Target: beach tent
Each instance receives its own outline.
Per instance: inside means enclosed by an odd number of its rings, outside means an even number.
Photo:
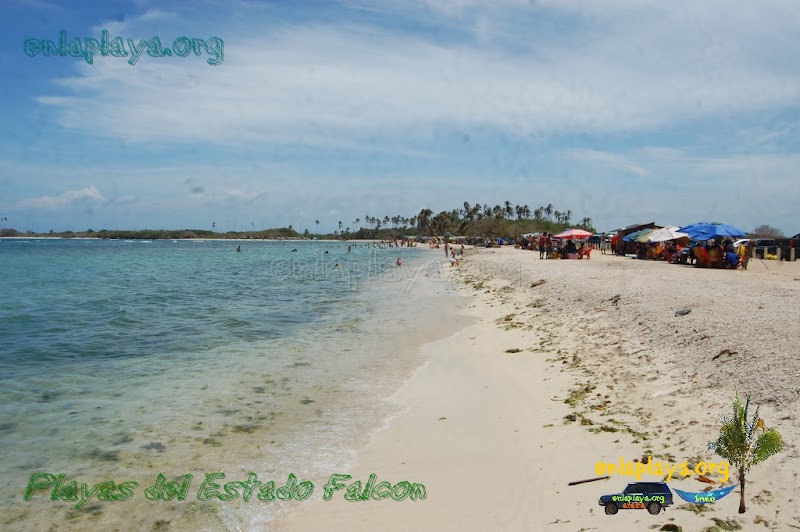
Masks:
[[[650,223],[635,224],[631,225],[608,232],[611,233],[616,233],[623,237],[630,234],[640,230],[649,228],[652,229],[656,227],[655,222],[648,222]]]

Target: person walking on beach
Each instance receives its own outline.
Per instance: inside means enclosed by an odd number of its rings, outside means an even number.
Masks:
[[[447,243],[445,243],[444,250],[446,258],[450,257],[449,256],[449,244]]]
[[[602,233],[601,235],[601,239],[600,244],[601,254],[606,254],[607,246],[608,246],[606,233]]]
[[[539,246],[540,259],[544,259],[546,253],[548,236],[547,232],[544,232],[540,235],[538,244]]]

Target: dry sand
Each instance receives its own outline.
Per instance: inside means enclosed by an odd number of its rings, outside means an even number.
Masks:
[[[284,530],[651,530],[672,522],[688,532],[717,526],[722,530],[800,530],[800,464],[797,450],[800,365],[797,360],[800,343],[800,263],[751,262],[749,271],[706,270],[594,253],[590,261],[539,261],[538,253],[507,248],[470,251],[460,268],[446,269],[473,301],[461,311],[478,319],[474,324],[422,348],[428,360],[394,397],[406,410],[386,424],[358,454],[358,466],[348,473],[365,483],[371,472],[392,484],[404,480],[426,485],[426,500],[346,502],[339,490],[329,502],[321,501],[321,490],[277,526]],[[656,516],[637,510],[607,516],[596,502],[600,495],[620,492],[631,479],[623,476],[570,487],[568,481],[594,477],[596,461],[616,462],[648,455],[668,462],[720,461],[706,446],[718,436],[717,415],[729,412],[735,391],[752,394],[767,425],[780,430],[785,450],[749,471],[746,488],[747,514],[738,514],[739,489],[716,503],[701,507],[685,504],[676,496],[675,505]],[[690,477],[670,480],[670,487],[699,492],[707,486]],[[688,315],[676,316],[678,309],[691,309]],[[645,474],[641,480],[662,480]]]

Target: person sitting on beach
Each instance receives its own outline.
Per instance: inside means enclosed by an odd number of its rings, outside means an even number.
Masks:
[[[670,241],[668,245],[664,249],[664,258],[667,263],[672,263],[673,259],[678,252],[679,251],[675,242],[676,241]]]
[[[736,253],[732,251],[728,251],[725,255],[725,268],[734,269],[738,268],[739,262],[739,257]]]
[[[724,258],[722,247],[713,243],[707,248],[708,255],[710,262],[711,267],[720,267],[724,266]]]
[[[566,251],[568,254],[572,254],[577,253],[577,248],[573,240],[570,239],[567,244],[566,247]]]

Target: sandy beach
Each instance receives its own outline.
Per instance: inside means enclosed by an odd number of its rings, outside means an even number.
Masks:
[[[350,481],[366,483],[370,475],[394,485],[402,480],[425,485],[425,500],[346,502],[343,489],[324,502],[321,495],[295,505],[293,513],[276,525],[282,530],[570,530],[649,530],[672,524],[684,530],[787,530],[800,527],[800,502],[794,492],[798,489],[797,414],[800,386],[798,311],[800,307],[800,264],[752,260],[748,271],[707,270],[593,253],[590,261],[538,260],[538,253],[505,248],[470,250],[460,267],[444,270],[470,302],[459,310],[475,322],[422,348],[425,362],[392,399],[404,408],[359,451]],[[706,448],[718,435],[717,417],[730,412],[732,398],[737,391],[761,406],[761,418],[783,435],[784,451],[751,469],[747,476],[746,514],[738,514],[739,490],[712,504],[699,507],[676,498],[674,506],[655,516],[643,511],[622,511],[609,517],[596,502],[601,495],[620,492],[633,477],[615,475],[606,480],[568,487],[568,482],[595,477],[595,462],[630,461],[644,456],[670,463],[722,460]],[[693,476],[671,478],[670,487],[698,493],[707,487]],[[641,480],[658,481],[664,477],[644,474]],[[732,470],[727,485],[738,479]]]

